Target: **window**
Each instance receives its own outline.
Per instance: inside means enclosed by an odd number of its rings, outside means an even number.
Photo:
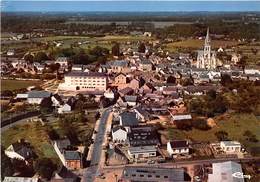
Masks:
[[[160,178],[160,176],[158,175],[156,175],[156,178]]]
[[[164,178],[168,178],[168,176],[164,176]]]
[[[144,177],[145,176],[141,174],[140,177]]]
[[[136,177],[136,174],[132,174],[132,177]]]
[[[152,176],[153,175],[148,175],[148,178],[151,178]]]

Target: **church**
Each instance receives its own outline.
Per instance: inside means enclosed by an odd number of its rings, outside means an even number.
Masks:
[[[197,68],[201,68],[211,70],[216,69],[216,52],[211,50],[210,40],[209,33],[209,27],[207,30],[207,34],[205,39],[204,48],[203,50],[199,50],[198,52],[197,61]]]

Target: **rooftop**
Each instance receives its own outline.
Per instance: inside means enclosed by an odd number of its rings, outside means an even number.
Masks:
[[[170,141],[171,147],[174,148],[188,148],[189,146],[188,141],[184,140],[173,140],[175,141]]]
[[[69,77],[105,77],[107,76],[103,73],[95,72],[81,72],[73,71],[65,75],[66,78],[66,76]]]
[[[136,113],[132,112],[124,112],[120,114],[122,127],[123,126],[131,126],[138,125],[138,121],[136,117]]]
[[[51,93],[46,91],[31,91],[29,92],[28,93],[28,98],[47,98],[51,96]]]
[[[65,160],[80,160],[81,158],[80,153],[77,151],[65,151],[64,154]]]
[[[184,180],[184,169],[180,168],[165,168],[159,167],[161,168],[151,167],[141,167],[143,166],[138,167],[130,166],[126,166],[123,171],[122,178],[127,180],[134,181],[142,181],[147,182],[145,181],[169,182],[183,182]]]

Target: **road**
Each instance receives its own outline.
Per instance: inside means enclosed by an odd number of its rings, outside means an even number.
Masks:
[[[102,145],[104,141],[106,133],[106,128],[108,119],[111,111],[110,109],[106,109],[102,114],[100,119],[96,135],[93,145],[93,150],[91,158],[90,167],[87,168],[85,172],[84,170],[83,177],[83,181],[87,182],[91,182],[94,181],[95,177],[99,175],[100,171],[100,166],[102,151]]]

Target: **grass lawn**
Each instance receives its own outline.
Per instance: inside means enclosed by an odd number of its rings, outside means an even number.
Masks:
[[[6,90],[13,90],[17,89],[26,88],[30,86],[36,86],[41,84],[41,81],[35,81],[19,80],[1,80],[1,91]]]
[[[175,50],[177,48],[185,48],[200,49],[204,44],[204,40],[193,39],[189,39],[189,40],[182,41],[166,44],[166,50],[170,50],[168,51]],[[212,40],[211,44],[213,48],[216,48],[229,46],[233,46],[238,44],[238,42],[234,41],[230,41],[216,40]]]
[[[19,125],[14,126],[2,132],[1,136],[2,138],[1,144],[6,148],[13,143],[18,141],[20,139],[24,139],[30,142],[32,146],[33,146],[35,151],[38,156],[50,158],[54,160],[58,160],[58,157],[55,152],[50,142],[46,132],[45,131],[45,126],[43,126],[39,123],[34,122],[32,123],[27,123]]]
[[[51,142],[49,138],[48,137],[46,130],[45,130],[47,125],[50,125],[59,133],[60,137],[63,138],[63,134],[56,120],[52,121],[51,121],[46,125],[44,126],[41,125],[40,122],[33,122],[16,125],[2,132],[1,137],[2,137],[1,144],[6,148],[12,144],[12,143],[16,142],[20,139],[24,139],[31,143],[31,144],[34,148],[35,151],[38,156],[50,158],[54,160],[55,161],[59,162],[59,159],[50,142]],[[87,117],[88,118],[88,122],[82,123],[84,122],[73,122],[73,128],[75,128],[79,139],[81,139],[86,136],[90,136],[91,137],[95,122],[95,114],[90,113]]]
[[[260,126],[260,119],[255,117],[255,115],[251,114],[232,114],[228,116],[219,117],[215,118],[217,122],[217,126],[207,131],[203,131],[195,129],[193,129],[190,131],[184,131],[172,128],[168,128],[168,138],[171,139],[183,139],[188,138],[195,141],[210,142],[217,141],[217,139],[215,135],[215,132],[222,130],[226,131],[228,134],[229,139],[233,140],[237,140],[241,142],[246,147],[260,147],[260,134],[259,130]],[[248,130],[252,132],[252,133],[256,135],[256,137],[259,141],[258,143],[254,143],[247,141],[243,134],[246,130]]]

